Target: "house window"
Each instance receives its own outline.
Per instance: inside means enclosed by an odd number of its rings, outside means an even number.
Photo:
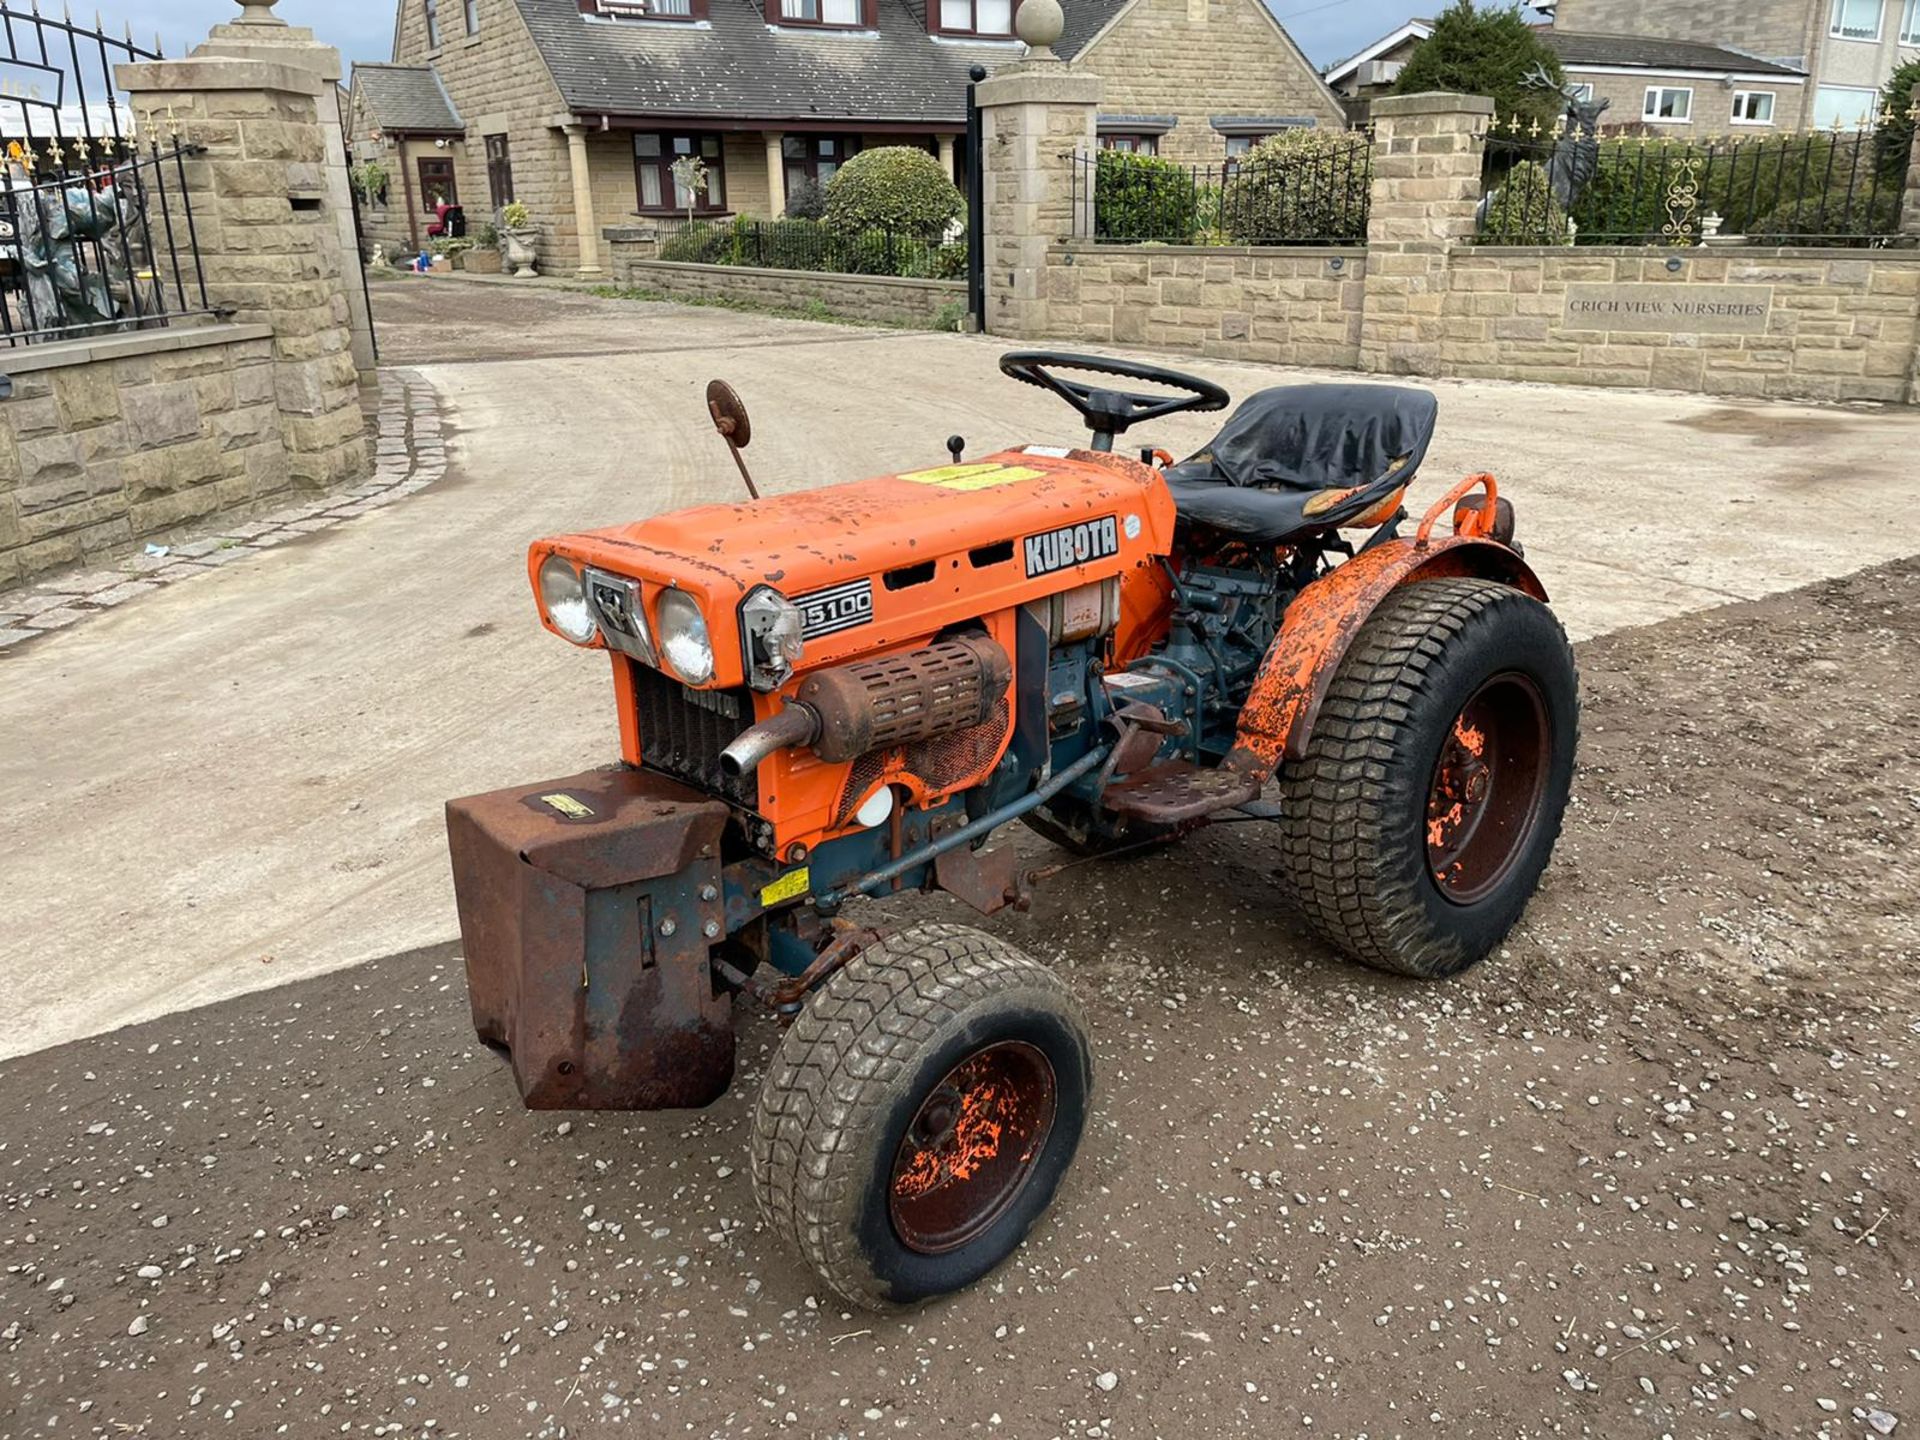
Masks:
[[[485,136],[487,169],[491,206],[496,211],[515,199],[510,153],[509,137],[503,134]]]
[[[423,157],[418,160],[417,166],[422,206],[427,213],[435,213],[439,204],[444,203],[450,206],[459,204],[453,160],[446,158]]]
[[[480,25],[480,9],[479,0],[464,0],[464,18],[466,33],[470,36],[478,34]]]
[[[991,36],[1011,36],[1015,0],[939,0],[938,21],[941,33]]]
[[[423,0],[423,8],[428,49],[437,49],[442,45],[442,40],[438,17],[438,0]]]
[[[713,213],[725,210],[724,156],[721,137],[717,135],[639,133],[634,136],[634,146],[639,208],[642,212],[685,212],[691,206],[695,213]],[[675,182],[670,169],[675,160],[697,153],[708,167],[705,192],[693,197]]]
[[[1103,133],[1098,136],[1099,149],[1151,156],[1157,154],[1157,136],[1147,134]]]
[[[1590,82],[1570,85],[1568,92],[1569,99],[1583,103],[1591,102],[1594,96],[1594,87]]]
[[[1837,86],[1820,86],[1816,91],[1812,126],[1816,129],[1833,129],[1861,130],[1871,127],[1877,108],[1878,92],[1871,89]]]
[[[1643,117],[1649,123],[1683,124],[1690,122],[1693,91],[1689,88],[1667,87],[1650,87],[1646,90]]]
[[[1901,46],[1920,46],[1920,0],[1906,0],[1898,40]]]
[[[858,152],[859,142],[855,137],[802,135],[788,134],[782,139],[783,171],[786,192],[791,196],[797,183],[808,180],[824,188],[847,158]]]
[[[1834,38],[1867,41],[1878,41],[1880,37],[1884,0],[1832,0],[1829,34]]]
[[[1773,123],[1775,102],[1775,94],[1771,92],[1749,91],[1735,91],[1732,101],[1732,119],[1735,124],[1758,125],[1769,125]]]
[[[1225,152],[1228,159],[1235,159],[1243,157],[1250,153],[1253,148],[1270,136],[1266,134],[1252,133],[1243,133],[1225,136]]]
[[[647,18],[666,19],[695,19],[693,0],[646,0],[644,13]]]
[[[779,17],[782,22],[844,28],[857,27],[862,21],[862,0],[779,0]]]

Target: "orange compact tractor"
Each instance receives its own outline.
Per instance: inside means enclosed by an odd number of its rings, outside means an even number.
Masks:
[[[1407,535],[1403,502],[1434,431],[1434,396],[1375,384],[1284,388],[1253,395],[1193,458],[1113,453],[1114,438],[1146,420],[1228,404],[1217,385],[1152,366],[1037,351],[1004,356],[1004,373],[1060,395],[1093,431],[1088,448],[1032,444],[946,465],[814,491],[717,504],[533,544],[528,569],[546,628],[611,662],[621,763],[449,804],[448,823],[475,1024],[506,1055],[529,1107],[639,1109],[705,1106],[730,1086],[740,997],[765,1003],[790,1022],[759,1088],[750,1169],[764,1219],[851,1302],[907,1304],[970,1284],[1007,1256],[1049,1204],[1083,1136],[1093,1080],[1081,1009],[1055,974],[1001,938],[947,923],[887,930],[885,897],[938,887],[986,914],[1024,905],[1026,880],[994,833],[1014,820],[1083,855],[1163,844],[1229,811],[1272,822],[1291,898],[1322,938],[1368,965],[1410,976],[1444,978],[1481,961],[1522,914],[1557,840],[1574,764],[1577,706],[1574,661],[1489,475],[1462,481]],[[739,464],[751,432],[736,396],[716,381],[708,403]]]

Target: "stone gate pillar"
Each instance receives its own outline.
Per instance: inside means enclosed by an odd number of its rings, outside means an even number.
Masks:
[[[336,108],[332,86],[309,67],[219,53],[196,56],[117,67],[141,140],[170,147],[176,140],[205,147],[206,154],[186,162],[186,186],[210,303],[232,308],[238,321],[268,324],[274,332],[275,389],[282,438],[294,484],[318,490],[365,473],[367,450],[351,336],[349,281],[357,287],[359,256],[343,250],[322,107]],[[247,21],[267,8],[254,0]]]
[[[1091,231],[1092,192],[1091,171],[1075,186],[1076,155],[1090,155],[1095,148],[1097,108],[1103,91],[1101,79],[1057,59],[1048,48],[1060,35],[1060,7],[1049,0],[1024,0],[1016,17],[1016,30],[1032,49],[1025,61],[1001,68],[975,88],[982,115],[986,309],[983,326],[990,333],[1012,337],[1038,337],[1047,333],[1049,303],[1070,299],[1052,292],[1076,278],[1063,267],[1050,272],[1047,254],[1060,239]]]
[[[318,113],[326,150],[327,201],[344,255],[355,258],[346,271],[353,357],[364,379],[370,379],[376,363],[372,324],[366,291],[357,274],[359,243],[348,173],[349,160],[339,106],[330,102],[343,75],[340,51],[317,40],[312,29],[290,25],[272,13],[276,0],[237,0],[244,10],[237,22],[214,26],[209,39],[192,53],[197,57],[215,55],[276,61],[312,71],[324,85]]]
[[[1446,91],[1376,99],[1370,113],[1375,126],[1367,266],[1361,325],[1361,365],[1370,372],[1406,375],[1440,374],[1451,254],[1456,246],[1472,241],[1481,194],[1485,139],[1494,114],[1494,100]]]

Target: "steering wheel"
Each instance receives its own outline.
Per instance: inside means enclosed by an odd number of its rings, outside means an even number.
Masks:
[[[1210,382],[1158,366],[1100,357],[1053,351],[1014,351],[1002,355],[999,368],[1009,377],[1056,393],[1078,412],[1093,433],[1093,449],[1111,452],[1114,438],[1136,424],[1185,411],[1219,411],[1231,401],[1228,391]],[[1054,370],[1070,370],[1143,381],[1186,393],[1178,394],[1145,394],[1102,387],[1056,375]]]

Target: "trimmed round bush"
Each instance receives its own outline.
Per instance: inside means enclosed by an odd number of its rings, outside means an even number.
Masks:
[[[1220,227],[1231,242],[1242,244],[1271,244],[1365,241],[1370,183],[1370,142],[1346,132],[1294,127],[1261,141],[1235,166],[1222,189]]]
[[[904,146],[891,146],[859,152],[843,164],[828,183],[824,222],[847,235],[875,229],[889,229],[922,236],[939,234],[961,215],[965,201],[937,159],[926,151]]]

